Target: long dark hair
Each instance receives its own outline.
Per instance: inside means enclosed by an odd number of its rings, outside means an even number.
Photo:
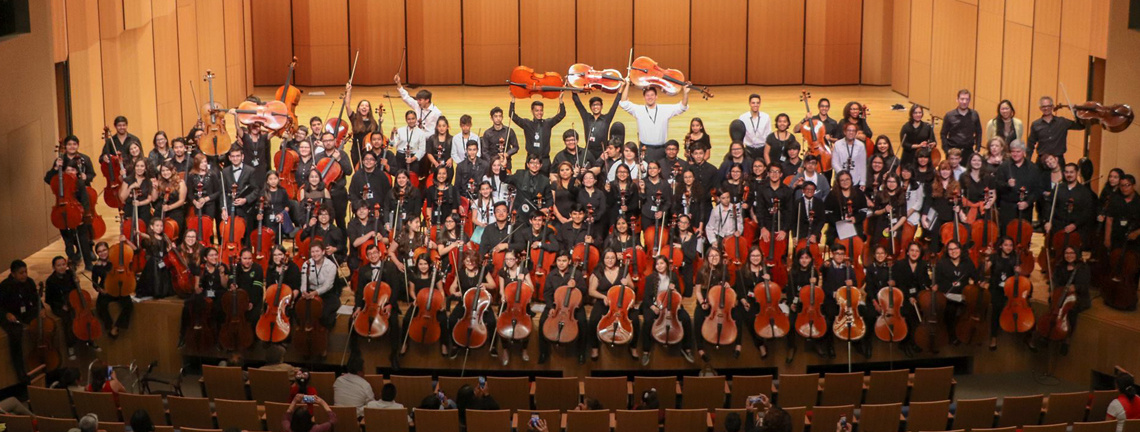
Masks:
[[[291,430],[290,432],[310,432],[314,425],[312,417],[306,409],[295,409],[292,414],[290,426]]]
[[[1120,393],[1126,396],[1130,399],[1135,399],[1137,396],[1137,388],[1135,384],[1134,378],[1131,374],[1125,373],[1118,373],[1115,379],[1115,383],[1117,388]]]
[[[1005,126],[1005,122],[1002,118],[1000,113],[1000,109],[1002,105],[1008,105],[1011,111],[1011,121],[1016,115],[1016,111],[1013,106],[1011,101],[1007,99],[1004,99],[997,104],[996,113],[994,120],[995,124],[995,129],[999,135],[1003,131]]]
[[[89,367],[89,374],[90,390],[93,392],[100,392],[105,384],[110,378],[107,364],[100,360],[94,360]]]

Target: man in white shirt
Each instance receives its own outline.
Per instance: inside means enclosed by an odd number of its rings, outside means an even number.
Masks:
[[[852,175],[853,186],[864,187],[866,179],[867,161],[866,147],[864,143],[856,138],[858,127],[854,124],[844,124],[844,138],[835,142],[833,148],[832,167],[835,172],[847,171]]]
[[[413,110],[408,110],[405,114],[407,126],[400,128],[394,128],[392,132],[392,144],[396,151],[396,157],[392,164],[394,170],[405,169],[411,172],[419,173],[422,159],[426,152],[426,139],[428,135],[427,131],[417,126],[417,113]]]
[[[413,111],[417,118],[416,126],[426,132],[434,131],[435,126],[442,113],[439,108],[433,104],[431,91],[423,90],[418,91],[414,99],[404,88],[401,82],[400,75],[395,75],[394,80],[401,98]]]
[[[375,401],[374,392],[370,384],[364,377],[364,360],[358,356],[353,356],[346,363],[347,372],[336,379],[333,386],[334,396],[333,401],[339,406],[355,406],[357,418],[363,416],[365,405]]]
[[[466,159],[466,150],[468,141],[474,141],[479,142],[480,138],[471,132],[472,122],[472,116],[465,114],[460,117],[460,125],[461,133],[453,137],[451,145],[451,158],[454,164],[458,164],[462,162]],[[477,157],[482,157],[481,153],[476,146],[477,153]]]
[[[643,96],[645,100],[645,105],[638,105],[629,101],[629,92],[630,86],[628,76],[622,92],[622,99],[619,106],[635,118],[638,126],[638,138],[640,143],[644,148],[643,161],[657,161],[665,156],[665,145],[668,139],[668,125],[671,118],[683,113],[688,109],[689,87],[683,88],[682,101],[678,104],[657,104],[658,89],[654,87],[647,87],[643,89]]]
[[[339,300],[340,292],[333,289],[338,274],[337,266],[325,256],[325,245],[320,242],[313,242],[310,247],[310,260],[305,261],[301,269],[302,279],[300,288],[302,297],[308,299],[319,297],[323,300],[321,323],[325,328],[333,328],[336,321],[336,314],[340,304]]]
[[[748,112],[742,114],[739,118],[745,125],[745,136],[743,140],[747,154],[753,159],[764,159],[764,149],[767,137],[771,134],[771,122],[768,114],[760,111],[761,102],[761,98],[759,94],[751,94],[748,99],[750,108]]]
[[[715,206],[711,213],[706,230],[708,244],[713,247],[718,246],[722,238],[732,235],[741,235],[743,227],[743,217],[738,204],[731,203],[731,194],[727,191],[720,191],[718,199],[720,204]]]

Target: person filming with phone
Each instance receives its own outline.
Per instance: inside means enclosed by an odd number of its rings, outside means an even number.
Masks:
[[[284,414],[282,421],[283,431],[292,432],[331,432],[336,421],[336,416],[327,403],[318,396],[313,395],[297,394]],[[317,405],[326,412],[328,419],[325,423],[315,424],[313,415],[306,409],[299,409],[299,404],[312,405]]]

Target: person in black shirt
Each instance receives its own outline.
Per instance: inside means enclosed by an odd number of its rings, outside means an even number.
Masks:
[[[588,337],[588,324],[584,306],[584,302],[588,299],[587,285],[585,276],[578,266],[571,266],[571,257],[569,251],[565,250],[559,253],[555,261],[555,268],[547,274],[542,291],[542,299],[546,306],[542,313],[536,330],[540,332],[545,328],[545,324],[556,308],[561,308],[565,298],[555,298],[557,288],[568,286],[567,295],[576,290],[581,296],[579,305],[573,310],[573,317],[577,322],[578,337],[568,346],[570,354],[577,352],[579,364],[584,364]],[[539,364],[544,364],[549,358],[552,344],[543,333],[539,340]]]
[[[675,140],[668,140],[665,146],[665,157],[657,161],[662,170],[660,175],[672,185],[679,179],[675,178],[689,166],[689,162],[678,157],[679,147],[679,143]]]
[[[947,298],[946,307],[943,314],[952,345],[957,345],[959,342],[956,336],[957,323],[964,307],[962,301],[962,292],[966,285],[975,284],[979,280],[975,266],[968,257],[963,254],[961,243],[951,240],[945,247],[945,254],[939,261],[935,268],[934,290],[944,292]]]
[[[1055,229],[1062,230],[1067,233],[1077,232],[1080,237],[1082,245],[1092,245],[1092,230],[1095,225],[1096,198],[1092,191],[1086,185],[1078,183],[1078,169],[1076,164],[1070,163],[1065,165],[1063,172],[1064,183],[1058,186],[1057,190],[1056,205],[1052,213],[1052,219],[1045,223],[1045,231],[1051,239]],[[1050,251],[1055,254],[1061,251]]]
[[[653,261],[653,272],[645,278],[644,288],[644,295],[640,307],[643,320],[641,339],[642,345],[642,365],[647,367],[655,341],[653,327],[661,314],[669,309],[670,298],[662,294],[673,292],[681,293],[680,280],[677,273],[672,269],[670,261],[664,256],[657,256]],[[679,302],[675,302],[672,307],[676,308],[676,319],[683,334],[682,338],[679,344],[684,359],[689,363],[695,363],[692,351],[694,345],[692,320],[687,310],[680,306]]]
[[[573,175],[578,176],[590,164],[592,160],[587,151],[578,145],[579,134],[573,129],[567,129],[562,136],[565,148],[556,154],[551,164],[556,166],[564,162],[569,162],[573,168]]]
[[[391,187],[388,175],[377,163],[376,155],[371,152],[365,152],[361,158],[361,169],[353,175],[348,191],[348,196],[353,200],[364,199],[370,207],[376,204],[384,206],[389,205],[385,199],[389,194]],[[367,185],[367,193],[364,192]]]
[[[1069,326],[1068,333],[1061,346],[1061,355],[1067,355],[1069,351],[1069,345],[1076,330],[1079,314],[1090,307],[1091,303],[1089,291],[1091,279],[1091,271],[1089,267],[1080,257],[1080,253],[1075,246],[1065,246],[1061,254],[1062,258],[1061,262],[1055,264],[1054,272],[1049,281],[1051,285],[1050,305],[1050,311],[1056,309],[1062,312],[1066,307],[1070,307],[1065,317]],[[1029,347],[1032,351],[1037,352],[1036,343],[1042,338],[1038,333],[1031,337]],[[1058,300],[1062,303],[1058,305],[1053,302]],[[1056,292],[1063,289],[1061,293]]]
[[[50,186],[52,181],[56,181],[59,188],[63,188],[67,178],[75,178],[75,193],[71,198],[79,203],[81,207],[73,209],[75,213],[84,213],[97,203],[90,202],[89,196],[86,191],[89,183],[80,176],[79,168],[85,166],[83,161],[79,156],[65,161],[65,156],[56,159],[53,168],[45,174],[44,181]],[[72,263],[78,263],[82,259],[87,269],[92,267],[92,230],[90,222],[82,222],[73,229],[60,229],[60,236],[64,240],[66,254]],[[59,202],[61,190],[52,190],[53,194]],[[67,147],[78,146],[78,140],[68,142]],[[62,207],[66,210],[71,207]]]
[[[460,195],[472,200],[474,200],[475,196],[474,192],[470,190],[472,185],[478,185],[482,180],[483,175],[489,171],[489,161],[478,157],[479,153],[478,142],[471,140],[466,143],[465,148],[466,159],[456,164],[455,171],[455,186],[460,190]],[[521,171],[514,176],[520,176],[525,171]]]
[[[481,138],[481,152],[482,158],[490,164],[492,160],[499,158],[503,160],[505,169],[511,169],[511,159],[519,150],[518,138],[513,129],[503,124],[504,118],[502,108],[495,106],[490,112],[490,117],[493,123],[492,127],[486,130]],[[544,157],[550,157],[547,153]]]
[[[370,245],[366,251],[368,263],[357,270],[357,285],[354,290],[354,305],[351,322],[354,324],[359,315],[365,308],[366,303],[372,300],[364,297],[366,289],[369,284],[376,283],[376,288],[380,290],[381,284],[387,284],[384,280],[385,270],[381,252],[378,246]],[[397,304],[399,299],[406,298],[404,294],[395,291],[396,284],[389,284],[389,299],[381,299],[382,313],[388,314],[386,338],[391,347],[390,360],[393,369],[399,369],[398,347],[404,334],[401,330],[400,310]],[[353,330],[350,334],[352,353],[359,355],[358,345],[360,336]]]
[[[312,217],[305,226],[301,228],[301,233],[299,237],[302,240],[318,237],[323,240],[326,255],[338,262],[344,262],[347,256],[345,232],[331,223],[331,215],[327,208],[322,207],[315,216]]]
[[[802,195],[796,198],[791,211],[792,217],[788,218],[791,232],[797,242],[806,239],[809,244],[818,243],[822,237],[822,232],[825,222],[823,215],[824,201],[815,195],[816,185],[811,181],[801,184]]]
[[[533,154],[539,155],[542,162],[541,172],[548,173],[551,165],[550,154],[550,140],[553,129],[566,115],[565,105],[560,94],[559,99],[559,113],[549,120],[543,118],[544,106],[541,101],[535,101],[531,103],[531,112],[534,119],[524,119],[515,113],[515,99],[512,95],[510,107],[512,121],[522,128],[526,143],[526,151],[528,155]]]
[[[603,151],[604,144],[608,142],[610,137],[609,130],[621,98],[621,92],[617,92],[608,112],[603,114],[603,100],[597,96],[589,98],[589,111],[584,107],[577,92],[572,92],[572,99],[583,121],[583,127],[586,131],[586,150],[591,160],[597,158]]]
[[[263,133],[264,124],[257,122],[248,128],[238,127],[237,129],[238,139],[235,146],[239,148],[244,152],[244,162],[254,169],[254,178],[259,181],[264,178],[264,175],[271,166],[270,159],[270,152],[269,137]]]
[[[1027,161],[1025,145],[1019,142],[1015,142],[1010,145],[1010,160],[997,169],[996,177],[998,188],[997,193],[999,204],[998,208],[1000,220],[999,225],[1004,228],[1016,217],[1027,221],[1031,220],[1032,214],[1031,203],[1036,202],[1040,192],[1040,172],[1038,166]]]
[[[13,260],[10,266],[10,272],[7,278],[0,283],[0,309],[5,314],[0,322],[0,326],[7,335],[13,371],[19,383],[28,383],[29,379],[26,373],[24,361],[23,341],[25,325],[29,324],[37,316],[39,297],[35,282],[28,277],[27,264],[20,260]]]
[[[1085,126],[1082,122],[1056,116],[1054,102],[1051,96],[1042,96],[1039,101],[1042,117],[1032,122],[1026,141],[1027,147],[1027,158],[1031,158],[1036,150],[1038,154],[1037,162],[1040,167],[1044,167],[1043,155],[1053,155],[1057,157],[1059,166],[1065,165],[1064,155],[1067,149],[1067,138],[1069,130],[1084,130]]]
[[[263,306],[265,283],[264,271],[261,266],[255,263],[252,250],[247,247],[241,251],[239,265],[232,269],[234,273],[234,279],[230,281],[231,289],[235,287],[243,290],[247,293],[250,304],[246,314],[246,318],[251,327],[255,328]]]
[[[526,169],[517,171],[506,179],[506,183],[514,186],[516,191],[516,207],[519,211],[519,217],[526,218],[539,206],[539,196],[543,196],[542,208],[551,205],[552,193],[550,177],[541,173],[542,161],[538,155],[529,155],[526,162]]]
[[[977,112],[969,107],[971,95],[969,90],[963,89],[957,93],[957,107],[944,115],[940,136],[942,143],[943,152],[947,153],[952,147],[961,149],[963,159],[967,159],[974,151],[980,151],[983,134],[979,116]]]
[[[767,181],[754,192],[758,197],[755,201],[759,205],[752,208],[753,218],[761,228],[760,237],[762,241],[772,241],[774,235],[775,242],[786,241],[787,229],[796,222],[790,217],[792,205],[792,190],[782,183],[783,173],[779,166],[771,165],[768,169]],[[767,254],[771,251],[763,251]]]
[[[821,287],[824,293],[824,300],[822,308],[823,315],[828,323],[834,323],[838,316],[839,310],[836,294],[839,288],[846,286],[855,286],[856,273],[847,259],[847,248],[840,242],[831,247],[832,255],[831,260],[825,261],[821,268],[822,283]],[[828,357],[835,358],[834,341],[834,331],[828,331],[821,340],[822,349],[826,351]]]
[[[692,149],[690,165],[688,170],[693,172],[697,180],[702,187],[708,190],[717,186],[714,182],[718,172],[717,168],[711,164],[707,162],[707,156],[710,149],[699,146]]]
[[[918,243],[912,243],[907,246],[906,258],[897,262],[893,265],[892,274],[895,285],[903,291],[905,308],[901,309],[908,326],[911,330],[902,345],[905,354],[909,357],[923,350],[913,340],[914,330],[919,324],[917,312],[917,296],[923,290],[929,289],[933,283],[930,278],[929,265],[922,257],[924,252]]]
[[[932,148],[937,145],[937,141],[932,124],[923,121],[926,112],[922,106],[915,104],[909,109],[910,117],[908,122],[904,124],[900,133],[900,139],[902,150],[901,163],[905,165],[914,163],[916,154],[918,150]]]
[[[128,122],[126,117],[120,115],[115,118],[113,124],[115,130],[115,134],[108,136],[102,149],[100,158],[101,162],[106,163],[110,161],[109,156],[117,154],[121,156],[127,154],[127,148],[133,143],[142,144],[138,137],[128,132],[127,128]]]
[[[495,204],[494,210],[495,222],[486,226],[480,240],[481,250],[491,253],[502,251],[508,249],[510,245],[510,241],[514,228],[508,218],[507,204],[503,202],[499,202]]]
[[[68,266],[68,261],[62,255],[52,258],[53,273],[45,280],[44,301],[53,314],[60,318],[65,341],[68,351],[68,358],[75,360],[75,348],[79,341],[72,330],[73,314],[68,303],[68,296],[72,291],[80,289],[76,274],[72,268]],[[92,340],[90,346],[98,348]]]
[[[328,187],[335,215],[334,221],[337,227],[343,230],[345,228],[347,207],[349,200],[349,196],[345,186],[347,177],[353,175],[353,169],[349,160],[340,149],[336,147],[336,142],[333,134],[326,132],[322,137],[322,144],[325,150],[317,159],[316,163],[320,163],[320,160],[326,158],[332,158],[335,163],[339,163],[342,172],[340,177],[335,181],[328,185]]]
[[[840,134],[838,122],[829,116],[831,104],[828,98],[820,98],[817,103],[818,113],[810,117],[806,117],[800,122],[796,124],[793,130],[796,134],[801,133],[804,126],[810,120],[822,121],[823,129],[819,132],[824,134],[827,139],[832,142],[838,140],[831,138]]]
[[[997,242],[999,246],[988,258],[985,266],[990,275],[989,280],[980,282],[981,286],[989,291],[991,296],[991,307],[990,340],[989,349],[993,351],[997,350],[997,337],[1001,331],[1001,313],[1004,309],[1008,301],[1004,288],[1005,281],[1009,278],[1018,275],[1019,267],[1019,258],[1014,253],[1014,240],[1009,237],[1001,237]]]

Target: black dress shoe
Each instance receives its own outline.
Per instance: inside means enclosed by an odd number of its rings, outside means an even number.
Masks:
[[[539,359],[538,360],[538,364],[545,364],[548,360],[548,355],[544,353],[540,353]]]

